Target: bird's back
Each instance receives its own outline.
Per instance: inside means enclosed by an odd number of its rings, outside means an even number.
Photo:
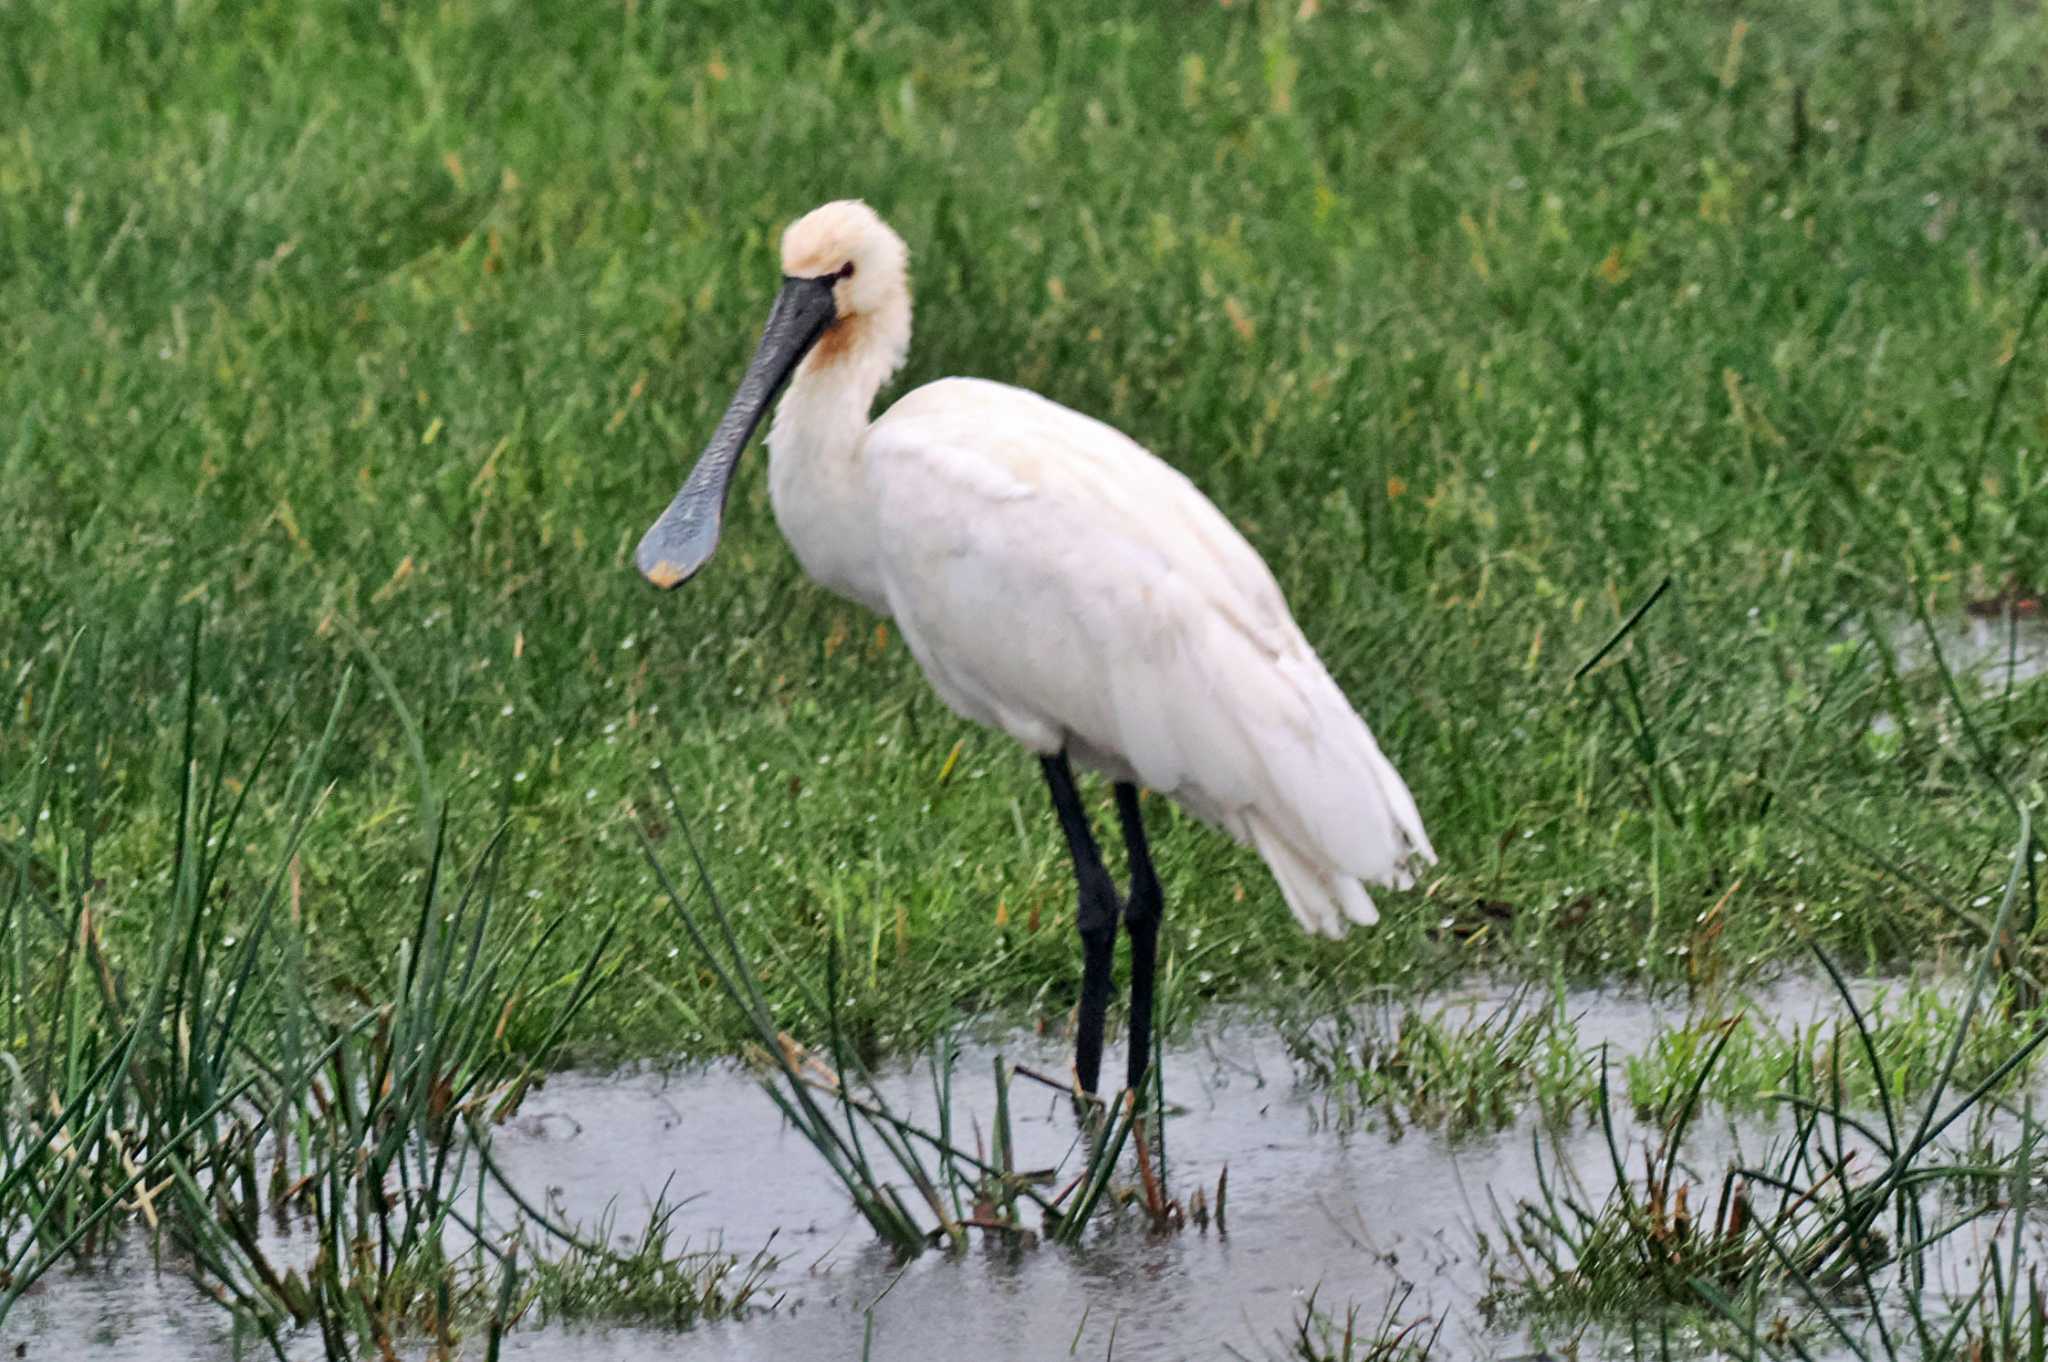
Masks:
[[[912,391],[871,426],[861,452],[876,508],[877,551],[891,612],[936,690],[959,714],[1001,728],[1041,754],[1068,747],[1079,759],[1162,792],[1261,851],[1304,927],[1330,936],[1377,916],[1360,882],[1407,884],[1411,857],[1434,859],[1410,793],[1299,631],[1268,568],[1233,525],[1187,478],[1112,427],[1021,389],[979,380],[946,379]]]

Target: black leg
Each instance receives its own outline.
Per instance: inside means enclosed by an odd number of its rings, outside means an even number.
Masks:
[[[1136,788],[1127,782],[1115,785],[1116,802],[1127,850],[1131,881],[1124,919],[1131,941],[1131,1010],[1128,1066],[1129,1088],[1140,1095],[1150,1057],[1157,933],[1163,910],[1163,898],[1150,857]]]
[[[1056,812],[1065,834],[1075,870],[1078,892],[1077,926],[1083,946],[1084,966],[1077,1025],[1076,1072],[1082,1089],[1093,1095],[1099,1081],[1105,1015],[1112,990],[1112,964],[1120,907],[1114,884],[1103,865],[1064,752],[1041,760]]]

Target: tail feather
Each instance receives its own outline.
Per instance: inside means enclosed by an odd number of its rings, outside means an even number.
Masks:
[[[1246,819],[1254,846],[1270,868],[1291,911],[1307,932],[1335,939],[1344,936],[1350,924],[1371,925],[1378,921],[1378,913],[1362,882],[1357,876],[1316,867],[1304,854],[1256,814]]]
[[[1367,740],[1370,745],[1369,769],[1377,790],[1385,801],[1406,851],[1391,883],[1402,888],[1412,885],[1414,878],[1411,869],[1412,863],[1435,864],[1437,857],[1426,831],[1412,793],[1398,772],[1380,749],[1368,731]]]
[[[1306,645],[1301,654],[1283,660],[1278,670],[1305,704],[1308,721],[1299,728],[1268,726],[1258,752],[1267,772],[1264,811],[1273,825],[1313,864],[1377,884],[1403,888],[1412,883],[1411,859],[1435,860],[1411,791],[1379,747],[1371,731]]]
[[[1262,754],[1268,768],[1272,805],[1244,814],[1245,830],[1274,875],[1291,910],[1307,931],[1332,938],[1343,937],[1351,923],[1374,925],[1379,915],[1365,887],[1366,881],[1402,890],[1415,884],[1415,867],[1437,860],[1411,793],[1366,726],[1324,675],[1318,688],[1325,693],[1324,725],[1310,742],[1270,744]]]

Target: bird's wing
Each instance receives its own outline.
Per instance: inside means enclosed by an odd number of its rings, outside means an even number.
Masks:
[[[871,428],[862,452],[876,507],[879,559],[892,613],[935,688],[958,712],[999,726],[1041,753],[1071,744],[1171,796],[1248,842],[1276,834],[1320,872],[1399,883],[1408,854],[1428,847],[1410,795],[1295,625],[1271,573],[1234,527],[1185,477],[1112,428],[1023,390],[972,380],[945,380],[912,392]]]
[[[1013,500],[1021,488],[1066,514],[1087,514],[1116,528],[1116,538],[1173,569],[1249,633],[1276,650],[1298,632],[1271,571],[1226,517],[1180,472],[1113,427],[1029,391],[982,379],[945,379],[912,391],[885,414],[868,437],[867,454],[871,477],[901,471],[880,451],[901,447],[943,458],[953,477],[998,503]]]

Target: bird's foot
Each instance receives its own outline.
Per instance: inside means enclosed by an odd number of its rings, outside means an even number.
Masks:
[[[1070,1098],[1077,1123],[1086,1131],[1092,1133],[1098,1130],[1109,1109],[1101,1097],[1083,1086],[1078,1072],[1070,1066]]]

